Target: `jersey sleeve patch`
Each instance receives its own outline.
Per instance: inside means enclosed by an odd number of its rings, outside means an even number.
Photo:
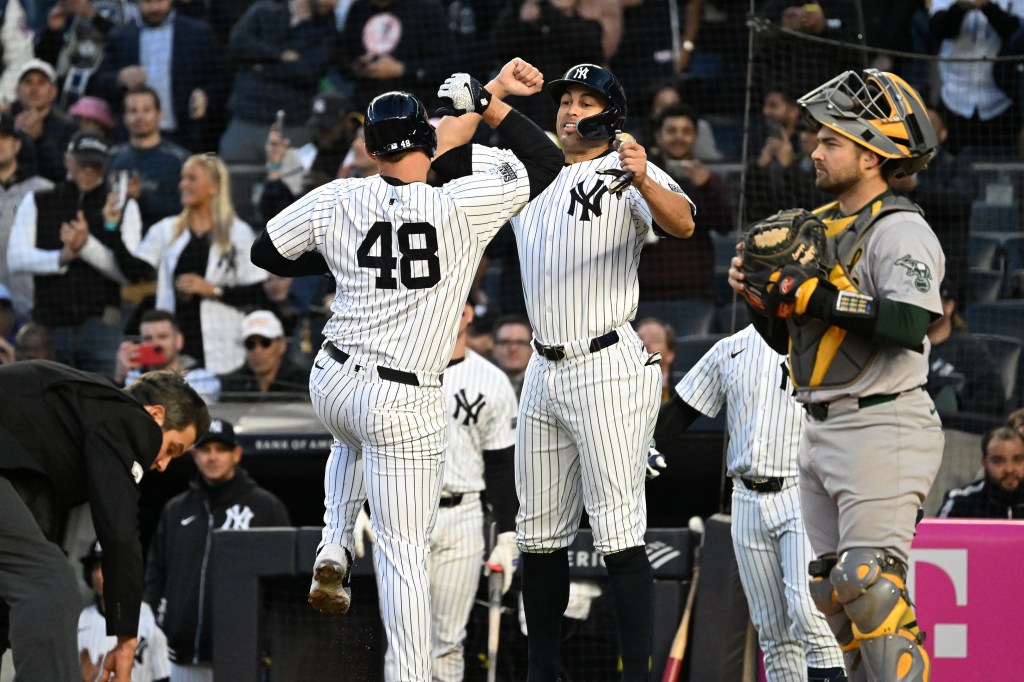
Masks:
[[[518,176],[512,165],[507,162],[504,162],[497,167],[497,171],[504,182],[512,182],[516,180]]]
[[[908,253],[895,261],[896,265],[904,268],[906,276],[912,279],[915,287],[918,291],[924,293],[930,291],[933,278],[928,264],[913,258]]]

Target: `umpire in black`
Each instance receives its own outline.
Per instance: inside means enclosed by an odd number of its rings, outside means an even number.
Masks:
[[[147,470],[164,471],[171,459],[184,453],[208,427],[211,419],[205,403],[177,373],[151,371],[123,391],[102,377],[47,361],[27,361],[0,366],[0,601],[0,652],[9,635],[18,679],[57,682],[81,680],[76,634],[80,603],[74,570],[58,545],[62,537],[64,519],[69,508],[88,501],[99,541],[104,548],[105,608],[108,635],[117,636],[117,644],[105,658],[103,679],[129,680],[135,647],[143,583],[143,559],[137,524],[139,482]]]

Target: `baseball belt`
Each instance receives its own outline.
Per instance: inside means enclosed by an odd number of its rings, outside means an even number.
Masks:
[[[560,361],[567,358],[568,354],[564,345],[555,345],[547,346],[540,344],[535,338],[532,343],[538,354],[550,361]],[[616,343],[620,340],[619,334],[615,329],[603,335],[594,338],[589,341],[588,349],[590,353],[595,353]]]
[[[382,379],[398,383],[415,386],[420,386],[419,379],[416,374],[409,372],[394,369],[379,365],[378,364],[377,369],[378,376]],[[343,364],[349,360],[351,356],[347,353],[339,348],[329,341],[325,341],[323,348],[327,353],[331,357],[340,364]]]

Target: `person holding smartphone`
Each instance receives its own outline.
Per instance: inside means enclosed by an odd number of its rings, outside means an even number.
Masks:
[[[130,385],[146,370],[172,370],[182,375],[208,405],[218,401],[221,389],[220,381],[217,376],[204,368],[192,357],[182,353],[185,343],[185,338],[173,313],[156,309],[145,312],[141,317],[139,342],[129,339],[122,342],[118,350],[113,378],[118,385]]]

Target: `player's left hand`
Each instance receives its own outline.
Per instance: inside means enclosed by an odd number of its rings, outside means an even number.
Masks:
[[[511,531],[502,533],[497,536],[496,543],[485,564],[484,575],[488,576],[495,571],[501,571],[503,576],[502,594],[506,594],[511,585],[513,575],[518,565],[519,551],[515,540],[516,532]]]
[[[647,471],[646,476],[647,480],[652,480],[660,475],[662,470],[667,469],[667,463],[663,454],[652,446],[649,449],[647,461]]]
[[[455,73],[448,77],[438,90],[438,97],[441,101],[435,113],[442,116],[459,116],[469,113],[482,114],[489,106],[492,98],[491,94],[474,78],[466,73]]]

